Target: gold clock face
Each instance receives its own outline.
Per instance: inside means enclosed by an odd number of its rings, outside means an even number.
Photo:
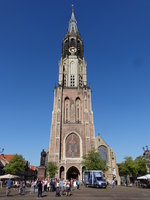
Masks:
[[[69,50],[70,53],[74,53],[78,50],[74,47],[70,47]]]

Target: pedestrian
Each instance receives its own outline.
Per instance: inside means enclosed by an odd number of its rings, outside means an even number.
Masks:
[[[47,179],[43,181],[44,187],[44,191],[47,192]]]
[[[62,195],[64,195],[66,190],[66,182],[67,181],[63,180],[63,188]]]
[[[0,179],[0,189],[2,189],[2,181]]]
[[[50,181],[48,179],[47,186],[47,191],[51,190],[50,189]]]
[[[70,188],[72,192],[73,183],[73,179],[71,177],[70,184]]]
[[[38,181],[38,185],[37,183],[38,189],[38,198],[41,198],[42,196],[42,185],[41,181]]]
[[[9,179],[7,182],[6,193],[7,197],[9,195],[11,191],[12,181]]]
[[[78,179],[77,181],[77,189],[79,189],[80,184]]]
[[[73,181],[73,187],[75,190],[77,186],[77,182],[75,178]]]
[[[23,194],[25,194],[26,184],[24,180],[22,183],[22,190]]]
[[[63,194],[63,181],[64,180],[60,179],[60,190],[62,196]]]
[[[60,193],[60,185],[59,178],[56,183],[56,196],[61,196]]]
[[[71,188],[70,183],[67,179],[66,184],[66,196],[70,196],[70,192]]]
[[[34,193],[35,189],[34,190],[35,186],[35,182],[33,180],[31,183],[30,193]]]

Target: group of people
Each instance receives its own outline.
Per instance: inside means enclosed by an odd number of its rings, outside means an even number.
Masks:
[[[56,196],[62,196],[64,195],[69,196],[71,195],[71,191],[76,188],[77,189],[79,189],[80,185],[79,180],[73,179],[71,178],[70,182],[69,180],[58,179],[54,178],[56,179],[47,180],[49,179],[43,180],[42,181],[40,180],[36,182],[37,183],[33,182],[31,184],[31,192],[37,192],[37,195],[39,198],[42,197],[42,193],[43,191],[48,192],[48,191],[52,192],[56,192]]]
[[[14,182],[10,179],[7,180],[6,191],[6,195],[8,196],[10,194],[11,190],[12,187],[17,188],[15,187],[19,188],[19,194],[25,194],[26,184],[24,180],[22,182],[21,180],[19,184],[18,181],[16,181],[13,183]]]
[[[69,180],[60,179],[54,178],[56,179],[50,179],[52,180],[47,179],[41,180],[37,180],[29,182],[28,185],[30,185],[30,194],[35,193],[37,193],[37,195],[39,198],[42,197],[42,192],[56,192],[56,196],[60,196],[64,195],[69,196],[71,195],[71,191],[72,191],[75,189],[79,189],[80,185],[79,180],[73,179],[72,178]],[[17,189],[19,192],[19,194],[25,194],[26,192],[26,190],[27,182],[23,180],[24,181],[17,181],[13,182],[12,180],[8,180],[7,182],[6,191],[6,195],[9,195],[12,187]]]

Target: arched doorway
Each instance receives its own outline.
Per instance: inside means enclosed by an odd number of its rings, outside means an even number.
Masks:
[[[75,167],[73,166],[69,168],[66,175],[66,178],[70,180],[71,178],[76,179],[78,179],[80,174],[79,170]]]

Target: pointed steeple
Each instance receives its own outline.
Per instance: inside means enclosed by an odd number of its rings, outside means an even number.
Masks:
[[[74,8],[72,4],[72,13],[71,18],[69,22],[68,33],[71,34],[72,32],[77,33],[78,31],[77,25],[77,21],[76,21],[74,13]]]

